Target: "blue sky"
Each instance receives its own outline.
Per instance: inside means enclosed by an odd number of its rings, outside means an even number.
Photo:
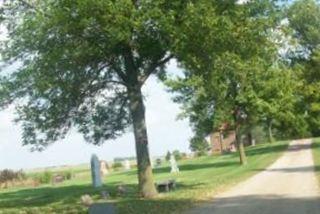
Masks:
[[[6,168],[23,169],[59,165],[85,163],[89,161],[92,153],[97,154],[100,159],[111,160],[115,157],[128,156],[135,156],[134,138],[132,133],[128,133],[116,140],[112,141],[108,141],[102,146],[96,146],[86,143],[80,134],[74,131],[70,132],[65,140],[55,143],[42,152],[30,152],[28,147],[23,147],[21,140],[21,131],[20,126],[12,122],[14,115],[14,109],[10,108],[0,113],[0,169]],[[169,150],[171,151],[177,149],[184,152],[189,152],[189,143],[188,141],[192,134],[191,130],[186,120],[176,120],[177,115],[180,111],[179,106],[171,101],[171,94],[167,93],[162,83],[156,80],[153,76],[146,83],[143,89],[145,97],[147,126],[148,130],[151,156],[156,156],[165,154]],[[180,72],[173,60],[168,66],[168,71],[174,73]]]

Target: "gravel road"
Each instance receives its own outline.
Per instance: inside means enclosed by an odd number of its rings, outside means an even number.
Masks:
[[[318,183],[314,171],[314,166],[311,148],[311,140],[308,139],[304,140],[297,140],[291,142],[288,149],[276,162],[266,169],[247,180],[237,185],[228,191],[215,196],[212,202],[195,208],[188,211],[187,214],[196,214],[200,213],[207,214],[211,213],[216,214],[320,214],[320,194]]]

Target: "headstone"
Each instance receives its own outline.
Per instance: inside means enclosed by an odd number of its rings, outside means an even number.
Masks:
[[[61,175],[55,175],[52,180],[52,183],[55,184],[62,183],[65,179],[65,177]]]
[[[108,164],[104,161],[100,161],[100,171],[102,176],[104,176],[108,174],[109,173],[107,165]]]
[[[159,158],[156,159],[156,163],[155,167],[157,168],[161,166],[162,162],[163,161]]]
[[[100,204],[96,203],[98,204],[94,204],[90,206],[89,210],[89,214],[114,214],[116,213],[114,205],[109,203],[98,203]]]
[[[106,199],[104,200],[109,199],[110,195],[107,191],[101,191],[101,195],[102,199]]]
[[[150,164],[152,169],[154,169],[154,160],[150,158]]]
[[[255,139],[252,139],[252,146],[255,146],[256,144],[256,143]]]
[[[236,152],[237,150],[235,145],[233,144],[231,144],[230,147],[230,152]]]
[[[125,170],[130,170],[131,168],[130,161],[129,160],[125,160],[124,164]]]
[[[89,206],[93,204],[93,201],[90,195],[86,194],[87,195],[82,195],[81,198],[81,203],[84,205],[89,207]]]
[[[125,185],[121,185],[117,186],[117,192],[119,196],[123,196],[127,193],[127,189]]]
[[[91,169],[92,179],[92,183],[94,187],[101,187],[102,185],[100,170],[100,163],[98,158],[94,153],[91,158]]]
[[[177,163],[175,159],[174,155],[171,154],[170,158],[171,172],[172,173],[178,173],[179,171],[179,167],[178,169]]]

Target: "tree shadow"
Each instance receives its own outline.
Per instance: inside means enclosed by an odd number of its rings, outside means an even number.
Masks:
[[[320,148],[320,144],[316,144],[314,143],[310,145],[306,144],[297,144],[293,145],[283,144],[278,144],[278,146],[275,142],[272,146],[257,148],[253,148],[249,150],[246,151],[247,156],[252,156],[257,155],[266,154],[271,152],[276,153],[284,151],[293,152],[309,149],[315,149]]]
[[[102,199],[101,195],[101,191],[107,191],[110,195],[109,200],[116,200],[120,199],[118,203],[129,203],[138,201],[142,201],[145,203],[155,203],[162,198],[158,198],[148,200],[140,198],[138,194],[138,189],[137,185],[133,184],[126,184],[119,182],[113,182],[115,183],[110,183],[100,188],[94,188],[90,185],[81,185],[46,187],[42,187],[29,189],[25,189],[19,190],[12,192],[5,192],[0,194],[0,209],[6,209],[13,208],[17,209],[21,208],[42,207],[58,203],[65,206],[80,204],[80,197],[85,194],[88,194],[97,200]],[[173,192],[196,189],[200,186],[205,184],[200,183],[189,185],[182,183],[178,182],[176,188]],[[127,191],[125,195],[118,195],[117,186],[120,184],[125,185]],[[163,193],[159,195],[163,195]]]
[[[215,198],[213,203],[205,203],[198,207],[187,213],[191,214],[196,213],[204,213],[227,214],[253,214],[257,213],[262,214],[271,214],[275,213],[288,214],[314,214],[319,213],[320,207],[320,197],[292,197],[277,195],[248,195],[244,196],[240,196],[220,198]]]
[[[320,170],[320,166],[305,166],[303,167],[291,167],[283,168],[267,169],[255,169],[255,171],[260,171],[277,172],[294,173],[303,172],[319,172]]]
[[[218,161],[220,162],[208,163],[197,163],[189,164],[191,163],[185,164],[179,164],[178,162],[178,166],[180,170],[181,171],[189,171],[205,169],[210,168],[215,168],[228,167],[232,166],[239,165],[238,161]],[[154,168],[152,173],[157,174],[170,173],[171,168],[169,167],[171,166],[167,166],[165,167]],[[137,171],[136,170],[132,170],[125,173],[128,176],[136,175]]]
[[[284,144],[280,144],[278,145],[271,146],[265,147],[251,148],[246,151],[246,155],[249,156],[253,156],[265,154],[272,153],[279,153],[285,151],[288,147],[288,145]]]

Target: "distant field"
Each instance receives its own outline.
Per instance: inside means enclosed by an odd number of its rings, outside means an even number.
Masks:
[[[244,166],[238,165],[238,158],[237,154],[229,154],[221,156],[217,156],[203,157],[190,160],[185,160],[178,162],[181,173],[174,175],[170,174],[170,168],[167,163],[162,167],[154,170],[155,180],[158,181],[174,178],[177,182],[177,187],[176,191],[164,194],[160,194],[157,198],[151,200],[139,199],[137,193],[137,181],[136,170],[124,172],[115,172],[109,175],[104,178],[104,187],[100,189],[94,189],[91,186],[91,179],[89,170],[85,168],[75,169],[75,178],[71,180],[55,186],[47,185],[36,188],[20,189],[12,189],[0,191],[0,214],[21,213],[19,214],[66,213],[87,213],[87,209],[80,203],[80,197],[85,194],[89,194],[96,200],[100,200],[100,193],[101,189],[106,190],[110,193],[111,197],[108,201],[115,204],[119,213],[141,214],[146,213],[160,214],[167,213],[177,213],[182,210],[190,207],[200,202],[208,200],[212,195],[258,172],[266,167],[276,160],[287,147],[288,142],[280,142],[272,144],[262,144],[255,147],[247,147],[248,165]],[[128,189],[128,194],[124,197],[117,196],[116,186],[123,183]]]

